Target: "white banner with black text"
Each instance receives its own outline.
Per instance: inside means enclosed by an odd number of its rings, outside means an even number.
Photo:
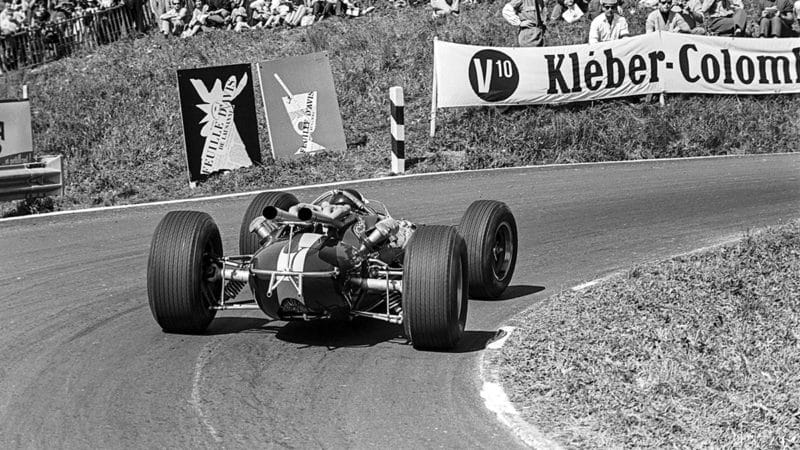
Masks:
[[[447,107],[516,104],[545,104],[595,100],[636,95],[667,93],[738,94],[777,94],[800,93],[800,38],[754,39],[685,35],[665,32],[641,35],[625,39],[595,44],[531,48],[486,47],[434,41],[434,107]]]

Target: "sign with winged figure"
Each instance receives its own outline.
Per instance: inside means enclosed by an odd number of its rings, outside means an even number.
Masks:
[[[214,172],[247,167],[261,162],[252,73],[249,64],[232,65],[182,70],[178,70],[178,82],[188,167],[190,176],[190,183],[201,181]]]

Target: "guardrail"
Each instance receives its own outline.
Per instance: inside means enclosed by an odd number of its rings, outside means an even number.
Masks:
[[[39,161],[30,163],[10,165],[0,165],[0,201],[6,201],[37,198],[48,196],[63,196],[64,188],[63,182],[64,178],[63,172],[62,155],[56,156],[42,156]]]

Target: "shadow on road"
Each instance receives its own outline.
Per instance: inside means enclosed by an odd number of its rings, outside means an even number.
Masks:
[[[220,318],[215,318],[211,323],[204,334],[209,335],[217,335],[232,334],[248,332],[261,332],[273,334],[277,333],[282,327],[278,323],[267,318],[254,318],[232,317],[222,317]]]
[[[278,330],[276,337],[282,341],[309,346],[323,346],[331,349],[345,347],[370,347],[383,342],[394,341],[400,344],[407,344],[408,342],[403,333],[401,326],[374,320],[360,318],[356,318],[351,321],[289,322]]]
[[[545,287],[533,285],[517,285],[513,286],[509,286],[498,299],[470,299],[474,301],[486,301],[493,302],[509,300],[534,294],[545,290]]]
[[[487,344],[493,340],[497,335],[499,331],[479,331],[467,330],[457,346],[449,352],[456,353],[466,353],[480,351],[485,349]]]
[[[264,318],[251,318],[223,317],[214,319],[206,331],[205,335],[219,335],[243,333],[258,333],[271,334],[282,341],[308,347],[325,347],[331,350],[346,347],[371,347],[384,342],[391,342],[401,345],[409,345],[401,326],[374,320],[359,318],[349,321],[287,322],[274,321]],[[497,336],[497,331],[466,330],[457,347],[440,353],[466,353],[480,351]]]

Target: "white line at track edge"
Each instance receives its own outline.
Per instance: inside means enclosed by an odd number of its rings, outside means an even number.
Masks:
[[[510,429],[517,438],[530,447],[538,449],[562,449],[558,443],[546,437],[538,428],[524,420],[509,399],[502,386],[497,369],[488,367],[485,361],[487,352],[493,352],[501,349],[515,328],[511,327],[503,327],[499,329],[505,333],[501,338],[487,345],[487,351],[482,354],[479,363],[479,373],[483,382],[480,394],[487,409],[495,414],[498,421]]]
[[[0,218],[0,223],[53,216],[145,207],[160,206],[184,203],[190,203],[240,197],[252,195],[262,192],[279,190],[286,191],[291,191],[374,182],[390,181],[400,179],[442,176],[470,173],[535,169],[537,170],[562,167],[566,168],[596,165],[612,165],[635,164],[658,163],[674,161],[709,159],[757,158],[767,156],[763,154],[756,154],[752,155],[721,155],[680,158],[669,158],[615,161],[530,165],[526,166],[483,169],[462,170],[422,173],[342,181],[309,185],[278,187],[260,190],[214,196],[130,204],[71,210],[65,210],[46,213]],[[767,154],[770,156],[792,155],[792,152]]]
[[[204,412],[202,406],[202,402],[200,394],[200,385],[202,381],[202,370],[212,353],[211,342],[204,345],[199,354],[196,361],[191,393],[191,397],[189,402],[197,414],[203,424],[209,433],[217,443],[221,443],[222,439],[217,432]]]

